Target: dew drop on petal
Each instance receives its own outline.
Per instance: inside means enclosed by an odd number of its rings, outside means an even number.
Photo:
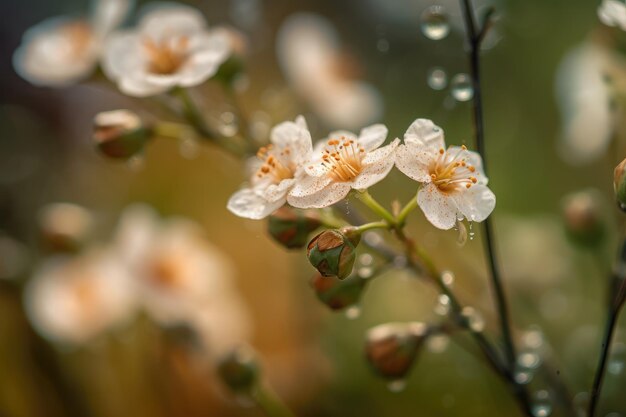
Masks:
[[[428,73],[427,82],[428,86],[434,90],[442,90],[446,88],[447,84],[447,75],[444,69],[439,67],[435,67],[430,69]]]
[[[444,7],[440,5],[432,5],[423,11],[420,17],[420,27],[424,36],[432,40],[440,40],[445,38],[449,34],[450,30],[448,15]]]
[[[402,392],[406,387],[406,381],[402,379],[399,379],[391,381],[387,384],[387,387],[390,392],[397,393]]]
[[[349,320],[354,320],[360,317],[361,313],[361,308],[358,306],[351,306],[346,309],[344,315],[345,313],[346,318],[351,319]]]
[[[473,89],[471,79],[469,75],[464,73],[460,73],[455,75],[452,79],[450,84],[451,88],[451,93],[453,97],[456,101],[463,102],[471,100],[473,97]]]

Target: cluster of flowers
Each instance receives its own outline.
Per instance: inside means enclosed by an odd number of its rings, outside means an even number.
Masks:
[[[103,245],[86,244],[94,225],[92,215],[81,207],[65,203],[57,203],[46,207],[41,216],[42,229],[45,239],[57,254],[44,260],[34,273],[25,290],[25,302],[28,315],[36,329],[50,340],[66,345],[75,346],[85,344],[110,330],[125,326],[142,310],[156,323],[166,328],[184,326],[193,331],[201,348],[211,356],[224,354],[248,339],[250,328],[246,310],[233,282],[233,269],[225,256],[205,239],[199,226],[186,219],[178,218],[161,221],[152,209],[141,205],[131,206],[124,212],[111,242]]]
[[[264,218],[287,203],[295,208],[322,208],[330,206],[342,200],[353,190],[365,190],[384,179],[395,165],[404,174],[421,184],[417,197],[417,203],[432,224],[441,229],[450,229],[461,220],[480,222],[486,219],[495,207],[496,197],[487,186],[488,180],[484,172],[480,155],[469,150],[464,146],[450,146],[446,149],[443,130],[428,119],[417,119],[409,127],[404,136],[404,145],[397,139],[385,146],[380,146],[385,142],[388,130],[384,125],[378,124],[362,129],[359,135],[345,131],[334,132],[314,146],[304,118],[300,116],[293,122],[285,122],[275,127],[271,133],[271,144],[258,152],[250,187],[242,189],[233,195],[228,204],[229,210],[239,216],[254,219]]]
[[[131,0],[98,0],[92,17],[88,19],[52,18],[30,29],[24,36],[23,43],[14,54],[14,64],[21,76],[36,85],[63,86],[85,79],[92,74],[99,63],[107,77],[114,81],[122,92],[130,96],[144,97],[166,92],[174,87],[187,87],[199,85],[214,75],[222,63],[231,55],[233,41],[227,28],[208,29],[204,16],[194,8],[174,3],[152,3],[141,11],[137,29],[117,30],[129,14],[132,4]]]

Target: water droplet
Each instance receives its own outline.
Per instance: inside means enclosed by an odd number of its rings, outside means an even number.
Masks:
[[[387,385],[388,390],[394,393],[398,393],[403,391],[406,387],[406,381],[402,379],[397,379],[399,380],[394,380],[389,382]]]
[[[344,315],[345,313],[346,318],[351,319],[349,320],[354,320],[360,317],[361,313],[361,308],[358,306],[351,306],[346,309]]]
[[[528,371],[520,371],[515,373],[514,377],[515,381],[519,384],[525,385],[531,382],[533,377],[532,373]]]
[[[372,277],[374,271],[373,268],[369,267],[360,267],[359,269],[358,267],[357,273],[360,278],[367,279],[371,277]]]
[[[373,261],[373,257],[372,255],[368,253],[363,253],[365,254],[361,254],[358,259],[359,263],[364,266],[368,266],[372,265]]]
[[[429,337],[426,342],[428,350],[433,353],[441,353],[447,350],[450,341],[448,336],[444,334],[436,334]]]
[[[219,130],[222,135],[226,137],[231,137],[237,134],[239,128],[237,122],[235,115],[231,112],[223,112],[220,116],[220,121]]]
[[[434,90],[442,90],[446,88],[447,84],[447,75],[444,69],[439,67],[436,67],[429,70],[428,74],[427,81],[428,86]]]
[[[386,39],[382,38],[377,41],[377,50],[382,53],[387,53],[389,50],[389,46],[390,48],[389,41]]]
[[[443,271],[441,275],[441,279],[446,286],[450,288],[453,287],[455,278],[453,273],[450,271]]]
[[[440,40],[445,38],[450,32],[450,27],[448,19],[448,16],[444,7],[440,5],[432,5],[423,11],[420,17],[421,21],[420,27],[424,36],[432,40]]]
[[[195,138],[191,137],[184,137],[179,143],[179,152],[182,157],[188,159],[193,159],[197,157],[199,152],[199,146],[198,142]]]
[[[349,201],[347,198],[345,201],[346,215],[349,215],[350,213],[350,206]]]
[[[443,294],[442,294],[438,296],[438,302],[434,309],[435,313],[442,316],[449,314],[451,306],[450,303],[450,299],[447,295]]]
[[[460,221],[457,220],[456,226],[455,228],[458,232],[457,240],[457,244],[461,247],[465,245],[467,241],[468,235],[467,229],[465,225],[465,224]]]
[[[534,403],[532,409],[533,416],[538,417],[547,417],[551,415],[552,411],[552,405],[549,392],[546,390],[539,390],[533,394],[534,399]]]
[[[375,246],[379,245],[382,241],[382,237],[376,232],[372,231],[367,231],[369,232],[364,233],[363,238],[366,244],[373,246]]]
[[[473,240],[475,236],[475,233],[473,229],[473,224],[475,224],[471,221],[469,221],[469,231],[468,235],[470,240]]]
[[[523,344],[527,347],[531,349],[537,349],[543,346],[544,340],[543,333],[538,327],[534,326],[535,327],[530,329],[523,333],[522,340]]]
[[[145,164],[145,157],[142,155],[135,155],[128,159],[126,163],[129,169],[134,172],[138,172],[142,170],[144,168]]]
[[[481,314],[475,309],[472,307],[468,306],[463,308],[461,312],[461,316],[465,319],[468,326],[472,331],[477,332],[482,332],[485,327],[485,322]]]
[[[624,370],[625,366],[626,346],[625,344],[620,342],[621,343],[617,343],[612,347],[610,357],[607,366],[607,371],[613,375],[617,375],[621,374]]]
[[[518,355],[517,362],[520,368],[528,370],[538,368],[541,363],[541,358],[538,353],[530,351],[526,352],[523,352]]]
[[[473,89],[471,79],[468,74],[462,73],[454,75],[451,81],[451,93],[454,99],[461,102],[470,101],[473,97]]]

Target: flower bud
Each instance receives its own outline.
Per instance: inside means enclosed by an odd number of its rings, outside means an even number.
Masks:
[[[299,210],[285,206],[276,211],[269,217],[268,224],[268,231],[275,241],[289,249],[304,247],[308,241],[309,234],[321,225],[320,219],[316,211],[312,210]]]
[[[313,276],[310,283],[318,299],[332,310],[341,310],[358,303],[364,290],[368,280],[361,278],[358,274],[354,274],[344,280],[338,278],[333,276],[329,277],[325,277],[318,273]]]
[[[92,214],[86,209],[78,205],[67,203],[51,203],[42,208],[38,216],[38,221],[40,229],[42,242],[46,249],[55,252],[74,252],[79,250],[86,242],[92,233],[94,220]]]
[[[235,392],[248,392],[254,388],[258,380],[260,371],[258,365],[254,352],[250,349],[242,346],[235,349],[226,355],[223,359],[219,361],[217,369],[219,377],[226,386]]]
[[[324,277],[335,276],[342,279],[350,275],[356,256],[356,247],[360,240],[360,236],[353,227],[338,230],[334,229],[326,230],[317,235],[309,242],[307,250],[307,255],[310,262]]]
[[[398,379],[402,378],[409,372],[419,350],[429,333],[429,329],[426,324],[419,322],[410,322],[408,323],[388,323],[379,325],[370,329],[367,334],[365,350],[367,359],[374,371],[379,375],[385,378],[394,379]]]
[[[616,200],[621,210],[626,212],[626,158],[614,169],[614,188]]]
[[[101,153],[108,157],[118,159],[127,159],[142,151],[145,144],[150,136],[150,132],[143,124],[138,115],[128,110],[115,110],[100,113],[95,116],[93,138],[97,147]]]
[[[605,211],[602,202],[602,197],[596,190],[584,190],[566,196],[563,203],[563,211],[566,229],[569,238],[575,243],[584,246],[594,246],[598,244],[603,240],[605,233]]]

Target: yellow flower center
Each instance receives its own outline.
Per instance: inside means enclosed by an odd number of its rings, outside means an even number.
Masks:
[[[361,172],[363,168],[362,161],[365,155],[365,149],[359,146],[355,140],[349,139],[342,136],[340,139],[332,139],[327,142],[327,146],[322,156],[322,165],[327,168],[329,176],[336,182],[348,182],[354,180]]]
[[[443,192],[447,193],[469,188],[478,181],[475,175],[476,168],[468,163],[464,156],[467,149],[464,145],[460,150],[453,155],[441,148],[436,159],[430,164],[429,171],[432,182]]]
[[[296,167],[294,163],[290,160],[291,150],[287,147],[278,152],[274,149],[273,145],[267,145],[269,146],[260,148],[256,156],[263,161],[263,165],[258,170],[256,174],[257,178],[269,178],[272,184],[277,184],[285,179],[290,179],[294,177]]]
[[[188,55],[189,38],[186,36],[182,36],[177,39],[165,38],[158,42],[148,38],[144,39],[143,44],[148,56],[148,70],[152,73],[160,75],[170,75],[176,72],[180,69],[187,59]]]

